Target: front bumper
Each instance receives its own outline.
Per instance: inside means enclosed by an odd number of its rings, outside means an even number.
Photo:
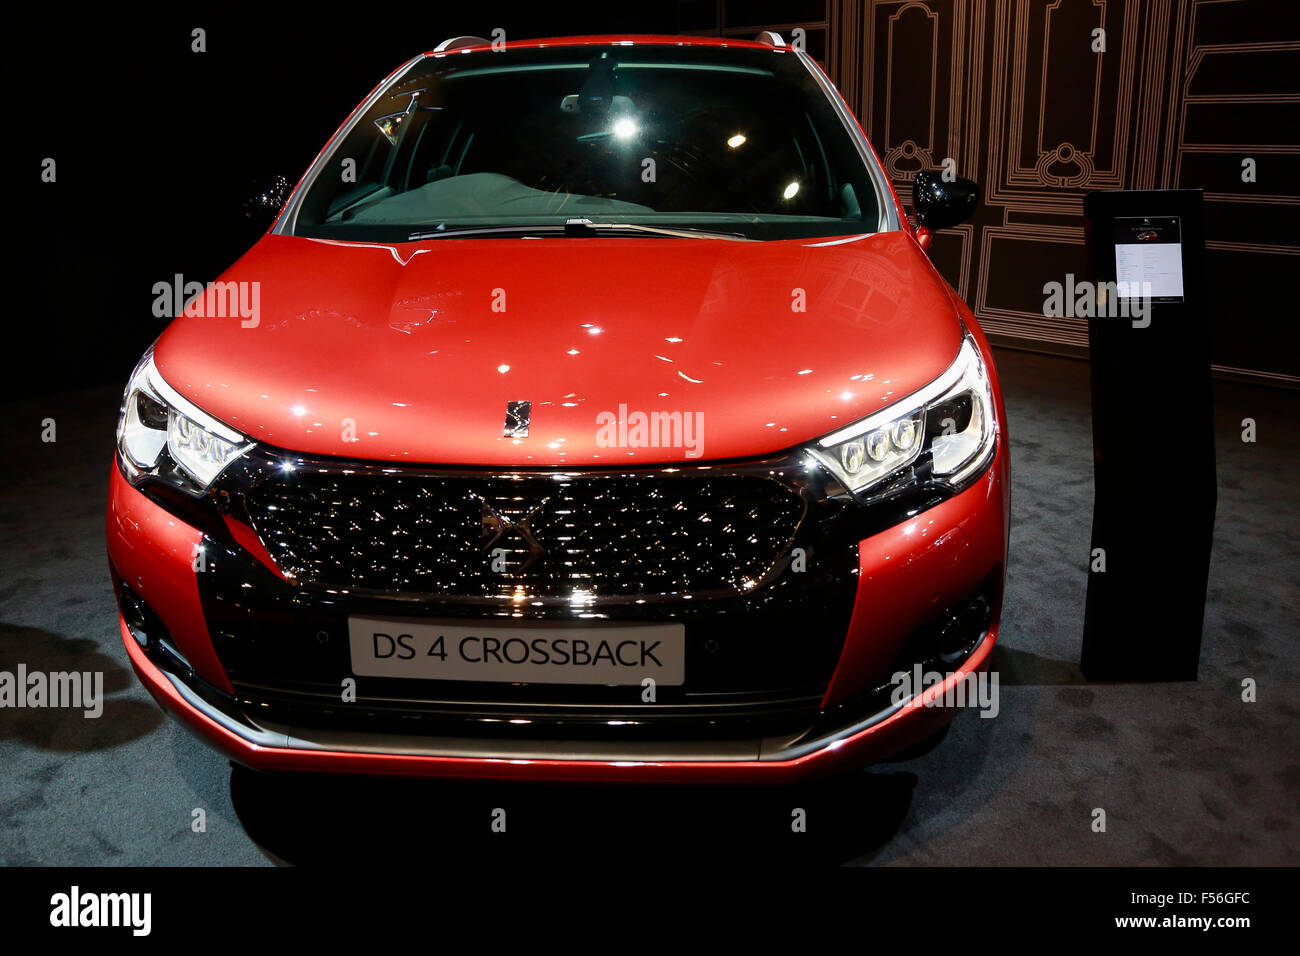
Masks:
[[[282,772],[307,771],[523,781],[606,782],[791,783],[860,766],[895,754],[950,722],[955,712],[927,704],[945,695],[969,675],[984,670],[996,639],[996,628],[990,630],[967,661],[939,685],[928,688],[922,698],[873,715],[824,738],[762,760],[640,759],[457,756],[434,753],[376,752],[359,740],[353,749],[331,749],[316,741],[263,730],[222,710],[199,695],[180,678],[157,667],[138,646],[123,621],[120,629],[135,671],[157,702],[197,735],[231,759],[256,770]]]
[[[143,648],[122,616],[121,632],[135,671],[159,704],[229,758],[258,770],[366,773],[523,780],[608,781],[790,782],[883,759],[934,733],[955,716],[954,709],[927,705],[986,666],[998,631],[1007,538],[1007,455],[1001,441],[993,462],[979,480],[961,493],[861,540],[856,547],[856,588],[845,638],[812,724],[793,733],[756,727],[752,734],[672,734],[671,739],[503,738],[443,733],[371,731],[364,727],[328,728],[299,724],[250,703],[244,690],[233,683],[213,641],[194,564],[196,551],[213,543],[202,531],[130,486],[113,467],[108,518],[109,558],[120,595],[139,597],[166,638]],[[918,698],[897,705],[881,695],[881,676],[909,666],[908,649],[920,634],[976,595],[987,610],[982,628],[940,683]],[[244,538],[249,559],[268,565],[254,538]]]

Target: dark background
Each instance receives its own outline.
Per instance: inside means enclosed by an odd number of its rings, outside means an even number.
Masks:
[[[1042,283],[1086,274],[1081,205],[1088,189],[1206,187],[1212,359],[1221,375],[1248,374],[1281,384],[1300,385],[1300,346],[1291,278],[1300,250],[1295,235],[1300,196],[1300,5],[1288,0],[1119,0],[1103,5],[1081,0],[922,0],[640,0],[635,6],[525,3],[433,4],[381,16],[305,16],[297,9],[161,11],[131,20],[107,14],[71,17],[49,5],[10,37],[11,128],[20,146],[5,153],[19,197],[21,227],[11,231],[10,353],[4,391],[37,393],[124,380],[135,360],[166,322],[152,317],[153,283],[173,279],[211,281],[256,240],[259,230],[244,216],[243,201],[277,173],[295,182],[334,130],[380,80],[405,60],[460,32],[488,36],[498,26],[511,38],[587,33],[699,33],[752,38],[759,29],[806,29],[808,46],[856,110],[909,209],[911,176],[950,157],[986,190],[976,221],[939,235],[934,261],[970,303],[996,343],[1085,355],[1086,322],[1042,317]],[[1094,20],[1109,32],[1101,70],[1086,43]],[[1259,161],[1259,184],[1240,183],[1240,159],[1249,154]],[[39,181],[44,157],[57,160],[57,184]],[[207,53],[191,53],[191,29],[207,30]],[[1071,161],[1043,160],[1069,143]]]

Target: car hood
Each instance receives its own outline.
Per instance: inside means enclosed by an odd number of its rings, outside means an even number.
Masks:
[[[674,238],[445,239],[385,246],[267,235],[219,279],[240,285],[248,319],[237,314],[235,297],[205,296],[206,315],[182,315],[167,328],[155,347],[155,365],[170,384],[197,405],[257,441],[308,454],[438,465],[591,467],[726,459],[778,452],[848,424],[911,393],[939,375],[956,358],[962,329],[944,284],[912,239],[898,231],[849,240],[738,241]],[[507,402],[531,402],[531,428],[526,438],[504,436]]]

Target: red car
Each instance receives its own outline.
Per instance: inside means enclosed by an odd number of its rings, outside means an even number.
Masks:
[[[1008,543],[1008,456],[1004,412],[989,346],[972,314],[926,257],[931,232],[967,216],[977,200],[974,183],[923,174],[916,181],[918,227],[910,226],[866,138],[827,78],[806,54],[769,35],[756,42],[670,37],[590,37],[498,44],[463,37],[405,63],[367,98],[327,144],[261,240],[178,316],[139,362],[126,389],[111,477],[106,537],[124,641],[137,674],[160,704],[223,753],[252,768],[521,779],[783,781],[894,755],[945,730],[954,709],[925,706],[982,670],[996,640]],[[899,674],[938,673],[943,683],[898,696]]]

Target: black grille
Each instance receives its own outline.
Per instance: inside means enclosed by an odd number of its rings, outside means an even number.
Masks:
[[[805,509],[799,493],[777,479],[750,474],[710,474],[657,471],[631,474],[498,475],[363,471],[347,474],[341,470],[302,470],[262,480],[244,498],[251,521],[278,567],[301,583],[357,591],[494,598],[522,595],[530,599],[635,599],[666,595],[743,594],[759,586],[786,556]]]

